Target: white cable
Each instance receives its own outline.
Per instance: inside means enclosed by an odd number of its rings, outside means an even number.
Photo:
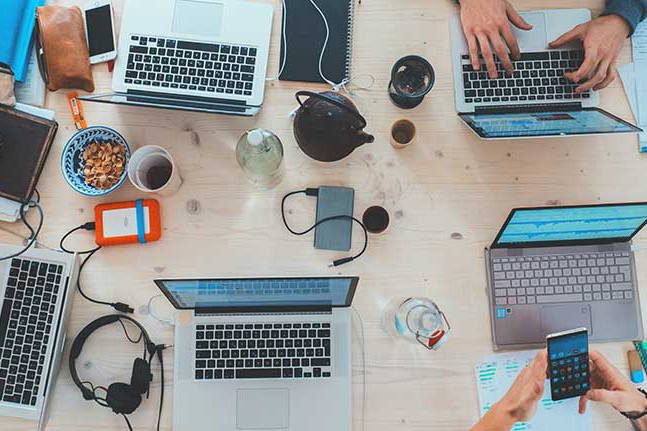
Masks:
[[[355,308],[352,305],[351,308],[357,317],[359,322],[360,334],[360,344],[362,356],[362,411],[362,431],[366,430],[365,429],[366,419],[366,401],[367,397],[366,372],[366,350],[365,341],[364,324],[363,320],[361,316]]]
[[[283,13],[282,24],[282,31],[283,49],[283,53],[281,62],[277,76],[273,78],[266,78],[266,81],[274,81],[278,80],[284,69],[286,63],[287,57],[287,50],[286,27],[287,16],[286,11],[286,5],[285,0],[282,0]]]
[[[326,36],[320,53],[318,66],[320,75],[323,80],[333,87],[333,91],[339,91],[339,88],[344,86],[348,82],[348,78],[339,83],[335,83],[328,79],[324,74],[322,68],[323,57],[326,49],[330,34],[328,22],[324,14],[314,0],[310,0],[310,3],[314,6],[321,16],[324,22],[325,27],[326,31]]]
[[[354,81],[359,79],[363,77],[367,77],[370,79],[370,83],[364,86],[355,84],[354,87],[357,90],[367,90],[371,88],[375,83],[375,77],[371,74],[362,74],[349,79],[345,82],[347,83],[341,84],[341,88],[352,98],[358,96],[353,90],[347,87]]]
[[[17,238],[21,239],[24,241],[29,241],[30,239],[15,232],[9,229],[0,226],[0,230],[7,233],[12,235]],[[53,251],[60,251],[57,249],[49,246],[45,244],[40,241],[36,240],[34,245]]]
[[[173,326],[175,324],[173,319],[164,319],[160,318],[154,313],[153,309],[152,304],[156,298],[165,296],[161,294],[159,294],[151,297],[148,302],[148,312],[151,317],[161,323],[165,325]]]

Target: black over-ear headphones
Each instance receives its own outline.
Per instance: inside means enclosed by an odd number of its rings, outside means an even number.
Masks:
[[[132,429],[126,415],[133,413],[141,403],[143,394],[148,394],[150,385],[153,378],[150,370],[153,357],[157,355],[161,368],[161,387],[160,417],[162,407],[164,386],[162,352],[167,347],[163,345],[156,345],[150,338],[144,327],[130,316],[116,314],[101,317],[95,320],[82,329],[75,339],[71,347],[69,358],[69,367],[72,380],[80,390],[85,400],[95,401],[102,406],[111,408],[114,413],[123,415],[127,422],[130,429]],[[100,386],[94,386],[90,381],[80,381],[76,367],[76,360],[79,356],[85,342],[90,335],[98,329],[116,322],[121,323],[129,342],[137,343],[143,338],[145,346],[143,357],[134,360],[130,384],[118,382],[110,384],[107,389]],[[141,335],[135,340],[131,339],[124,325],[124,320],[132,323],[140,329]],[[106,393],[105,397],[98,396],[96,390],[103,389]],[[159,428],[159,416],[158,418],[158,430]]]

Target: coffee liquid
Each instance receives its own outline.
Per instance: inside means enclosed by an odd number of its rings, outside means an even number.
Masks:
[[[399,122],[393,129],[393,139],[400,144],[407,144],[411,142],[414,137],[415,131],[411,125],[404,122]]]
[[[167,160],[162,161],[158,164],[150,167],[146,173],[146,178],[147,184],[149,189],[154,190],[160,189],[168,182],[171,177],[172,173],[172,164]]]
[[[365,211],[363,215],[362,221],[367,231],[374,234],[378,234],[384,232],[387,228],[389,224],[390,220],[389,214],[383,207],[377,206],[372,206]]]

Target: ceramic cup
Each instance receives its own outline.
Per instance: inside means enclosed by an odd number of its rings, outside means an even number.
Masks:
[[[382,234],[386,232],[389,226],[390,222],[390,217],[386,209],[380,206],[372,206],[365,210],[364,215],[363,213],[362,221],[367,231],[372,234],[377,235]]]
[[[176,193],[179,189],[183,181],[180,175],[179,170],[169,152],[163,148],[155,145],[147,145],[136,150],[131,157],[128,168],[128,177],[132,184],[138,189],[144,192],[151,193],[156,193],[163,196],[168,196]]]
[[[407,147],[414,143],[417,133],[415,125],[411,121],[404,119],[400,119],[391,125],[390,134],[390,143],[393,147],[398,149]]]

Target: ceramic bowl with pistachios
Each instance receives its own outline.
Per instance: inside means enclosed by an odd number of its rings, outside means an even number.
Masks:
[[[70,187],[79,193],[88,196],[103,196],[117,189],[125,180],[127,176],[127,164],[130,157],[130,149],[125,139],[117,132],[110,128],[102,126],[95,126],[80,130],[72,136],[63,149],[61,164],[63,175]]]

